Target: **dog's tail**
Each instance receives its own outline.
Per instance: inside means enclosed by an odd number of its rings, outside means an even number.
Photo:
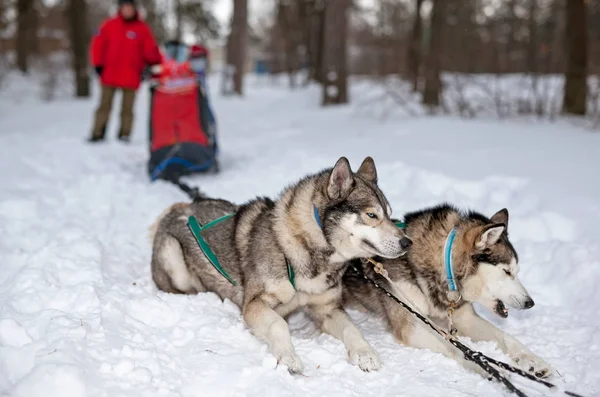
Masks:
[[[148,229],[148,237],[151,243],[153,243],[154,239],[159,227],[160,223],[171,211],[179,209],[183,209],[189,206],[191,204],[187,203],[179,202],[181,203],[176,203],[164,210],[152,224]]]

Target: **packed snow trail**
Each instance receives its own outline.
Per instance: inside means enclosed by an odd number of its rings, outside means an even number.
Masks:
[[[381,356],[384,368],[368,374],[348,363],[343,343],[321,333],[303,313],[291,317],[292,340],[306,367],[305,376],[293,376],[277,366],[274,359],[244,325],[238,308],[210,293],[193,296],[176,296],[156,291],[149,273],[151,249],[147,229],[164,208],[177,201],[188,201],[184,194],[167,182],[150,183],[146,174],[148,96],[143,90],[137,100],[133,145],[126,146],[116,141],[117,111],[113,111],[107,143],[91,145],[85,143],[96,101],[59,101],[48,104],[0,90],[0,145],[3,149],[0,200],[0,394],[14,397],[150,396],[504,396],[508,392],[433,352],[399,346],[381,323],[366,314],[350,311],[352,318]],[[323,110],[318,107],[318,89],[292,91],[258,80],[249,82],[247,99],[224,99],[212,93],[222,151],[222,174],[189,178],[210,195],[240,202],[258,195],[275,196],[285,186],[306,174],[331,166],[341,156],[347,156],[355,169],[366,155],[375,157],[380,183],[397,214],[445,201],[491,214],[506,206],[510,212],[509,232],[521,259],[520,277],[537,304],[523,313],[513,310],[505,321],[482,309],[480,313],[546,359],[556,370],[551,382],[588,396],[600,394],[600,290],[596,287],[600,279],[600,187],[594,181],[600,168],[600,137],[564,124],[542,125],[524,122],[463,121],[445,118],[376,120],[359,105]],[[551,395],[531,383],[512,378],[530,396]],[[477,343],[477,349],[507,360],[492,343]],[[358,97],[371,89],[364,84],[355,84],[352,93]],[[558,152],[563,163],[556,165]]]

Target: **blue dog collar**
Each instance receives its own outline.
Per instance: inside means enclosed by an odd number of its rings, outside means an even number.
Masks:
[[[452,252],[453,244],[456,234],[456,228],[453,228],[448,235],[445,245],[444,252],[444,266],[446,271],[447,279],[449,290],[454,292],[458,290],[456,281],[453,270],[452,257]]]
[[[313,205],[314,211],[314,216],[317,223],[320,228],[322,229],[323,227],[320,217],[320,215],[317,207],[315,206],[317,205]]]

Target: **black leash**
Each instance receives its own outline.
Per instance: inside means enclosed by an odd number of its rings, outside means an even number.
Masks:
[[[471,349],[447,333],[437,327],[433,324],[424,316],[402,301],[374,280],[367,276],[363,271],[358,269],[355,264],[351,264],[351,268],[359,275],[383,292],[389,297],[431,328],[435,332],[441,336],[462,352],[466,360],[473,362],[480,367],[493,378],[505,385],[506,388],[520,397],[526,397],[528,396],[515,386],[495,368],[489,364],[493,364],[503,369],[514,373],[550,388],[555,388],[555,385],[547,381],[538,378],[520,369],[514,367],[508,364],[494,359],[480,352]],[[565,394],[574,397],[584,397],[573,392],[565,391]]]
[[[192,201],[197,201],[205,197],[202,193],[198,187],[192,187],[185,183],[181,181],[179,177],[172,175],[168,175],[161,179],[170,182],[180,188],[183,192],[187,194]],[[166,161],[174,156],[180,146],[177,143],[171,150],[164,161]],[[153,179],[159,179],[165,170],[163,168]]]
[[[182,191],[188,195],[192,201],[197,201],[205,197],[202,193],[198,187],[193,187],[183,182],[178,178],[168,178],[164,179],[174,184],[179,187]]]

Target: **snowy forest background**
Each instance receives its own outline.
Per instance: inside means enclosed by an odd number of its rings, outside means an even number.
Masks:
[[[259,1],[231,0],[232,15],[226,20],[215,15],[216,8],[229,0],[140,0],[142,12],[160,43],[177,37],[189,43],[201,43],[212,49],[224,52],[222,62],[213,61],[212,72],[223,72],[224,79],[232,78],[231,85],[223,84],[223,94],[243,95],[243,74],[259,70],[271,74],[288,73],[290,89],[300,88],[312,82],[322,85],[322,106],[361,100],[382,104],[386,111],[401,111],[408,114],[449,113],[469,117],[491,114],[502,118],[528,115],[552,119],[560,115],[581,116],[591,128],[600,128],[600,24],[592,22],[600,20],[600,0],[328,0],[263,0]],[[38,70],[43,98],[50,100],[59,94],[90,97],[92,71],[88,56],[89,40],[103,19],[116,10],[113,1],[87,0],[6,0],[0,3],[0,88],[12,69],[25,74]],[[381,94],[371,98],[349,98],[348,78],[370,79],[383,87]]]

